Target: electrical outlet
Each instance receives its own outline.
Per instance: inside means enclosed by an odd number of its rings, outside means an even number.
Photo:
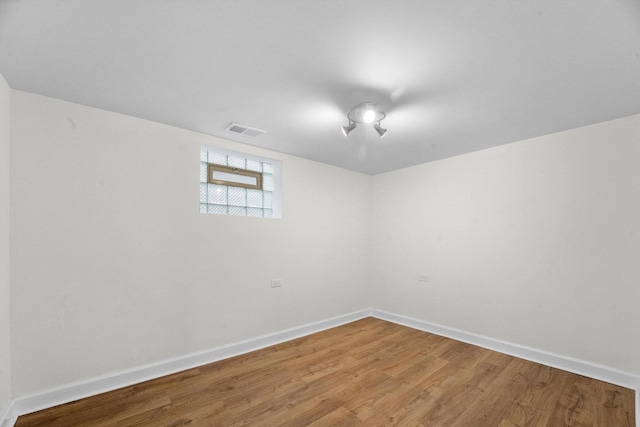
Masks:
[[[429,280],[429,276],[426,274],[418,274],[418,281],[424,282],[428,282]]]
[[[271,279],[271,287],[273,288],[277,287],[281,287],[282,285],[282,278],[274,278],[276,279]]]

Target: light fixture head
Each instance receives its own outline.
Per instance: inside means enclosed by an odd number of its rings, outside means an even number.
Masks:
[[[355,122],[350,121],[349,125],[345,126],[342,127],[342,133],[346,136],[354,129],[358,126],[357,125]]]
[[[381,138],[388,131],[380,126],[380,122],[387,116],[384,112],[378,110],[376,104],[371,102],[364,102],[354,107],[347,112],[347,116],[349,120],[349,126],[342,126],[342,132],[346,137],[353,129],[357,128],[357,124],[367,124],[376,123],[373,127]]]
[[[383,129],[380,125],[380,121],[373,126],[376,131],[381,139],[387,133],[387,129]]]

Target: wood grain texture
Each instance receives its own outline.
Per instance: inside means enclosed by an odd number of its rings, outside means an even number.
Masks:
[[[474,346],[373,318],[369,318],[261,350],[100,395],[19,417],[16,427],[39,426],[327,426],[601,426],[635,426],[634,391]]]

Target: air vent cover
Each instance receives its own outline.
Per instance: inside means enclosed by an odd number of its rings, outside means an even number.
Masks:
[[[235,123],[232,123],[224,130],[234,133],[252,137],[256,137],[265,133],[266,131]]]

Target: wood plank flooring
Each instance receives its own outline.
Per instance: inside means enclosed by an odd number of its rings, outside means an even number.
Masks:
[[[356,322],[251,353],[20,417],[16,427],[39,426],[313,426],[501,426],[635,426],[634,391],[438,336],[368,317]]]

